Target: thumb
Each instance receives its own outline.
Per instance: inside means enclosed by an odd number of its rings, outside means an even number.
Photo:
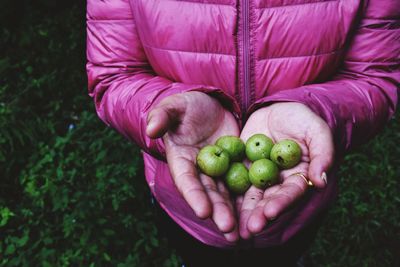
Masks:
[[[184,100],[180,97],[176,96],[171,96],[160,102],[157,106],[152,109],[148,115],[147,120],[146,134],[151,138],[157,138],[161,137],[170,129],[175,126],[180,120],[180,118],[184,112],[185,108]]]
[[[332,134],[329,127],[326,125],[322,128],[315,132],[311,138],[309,145],[310,159],[310,163],[308,176],[315,186],[319,188],[323,188],[327,185],[328,181],[327,173],[333,163],[334,159],[334,147]]]

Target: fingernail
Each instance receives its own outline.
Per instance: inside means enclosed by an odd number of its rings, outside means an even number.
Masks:
[[[326,172],[324,172],[321,174],[321,178],[325,183],[326,185],[327,183],[327,176]]]

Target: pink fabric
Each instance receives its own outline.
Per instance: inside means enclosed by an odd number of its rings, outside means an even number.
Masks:
[[[175,221],[189,233],[206,244],[221,247],[231,247],[210,219],[201,220],[197,218],[175,188],[164,158],[164,147],[161,140],[151,140],[145,135],[146,119],[149,110],[161,100],[169,95],[194,90],[198,90],[214,95],[240,119],[242,114],[247,116],[258,107],[274,102],[289,101],[304,103],[326,120],[334,133],[339,158],[350,147],[364,142],[376,134],[393,114],[395,109],[400,78],[400,0],[390,0],[214,0],[87,0],[87,68],[90,95],[94,98],[99,117],[107,124],[141,147],[144,152],[146,179],[153,193],[162,206]],[[310,192],[294,207],[286,212],[251,241],[251,246],[262,247],[281,244],[294,235],[332,202],[337,193],[337,180],[334,171],[330,173],[328,189]],[[238,48],[243,40],[243,24],[242,7],[244,1],[249,1],[251,91],[244,92],[243,76],[243,66]],[[244,110],[244,94],[249,94],[252,106]]]

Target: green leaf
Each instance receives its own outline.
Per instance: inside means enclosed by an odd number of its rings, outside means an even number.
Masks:
[[[111,257],[106,253],[103,253],[104,259],[109,262],[111,261]]]
[[[25,231],[23,236],[19,239],[18,240],[16,243],[18,247],[22,247],[25,246],[29,239],[29,232],[27,231]]]
[[[0,208],[0,227],[5,226],[11,217],[15,216],[15,214],[7,207],[4,207]]]
[[[152,236],[150,238],[151,243],[154,247],[158,247],[159,246],[159,242],[158,239]]]
[[[14,244],[9,244],[6,249],[5,251],[5,255],[9,255],[14,253],[16,249]]]

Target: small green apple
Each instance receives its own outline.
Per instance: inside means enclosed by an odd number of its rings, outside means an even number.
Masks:
[[[238,162],[243,160],[245,152],[245,145],[241,139],[235,136],[222,136],[216,141],[215,145],[216,145],[222,148],[228,152],[231,161],[238,161]]]
[[[215,177],[223,175],[228,170],[229,166],[229,154],[221,148],[215,145],[209,145],[202,148],[199,152],[197,156],[197,164],[201,171],[208,176]]]
[[[259,159],[253,163],[249,169],[249,178],[251,183],[256,187],[262,189],[264,189],[279,182],[279,170],[275,163],[268,159]]]
[[[231,165],[225,176],[225,182],[229,190],[234,193],[240,195],[240,194],[244,194],[251,185],[248,174],[248,171],[246,167],[243,163],[235,162],[231,164]]]
[[[300,162],[302,154],[300,146],[294,141],[289,139],[286,139],[279,142],[273,146],[270,156],[272,161],[273,161],[282,169],[287,169],[291,168],[295,166]]]
[[[246,143],[246,148],[245,150],[247,158],[251,161],[255,161],[264,158],[268,159],[270,155],[271,150],[273,146],[273,142],[270,138],[263,134],[255,134],[248,139]]]

